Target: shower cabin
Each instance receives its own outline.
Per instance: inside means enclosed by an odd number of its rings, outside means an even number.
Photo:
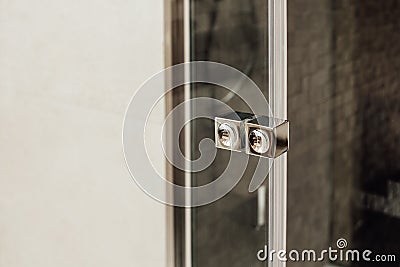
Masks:
[[[168,208],[168,265],[176,266],[366,266],[366,262],[331,262],[327,259],[321,262],[262,262],[257,257],[257,252],[267,245],[271,249],[314,249],[318,251],[335,246],[338,239],[345,239],[350,247],[356,249],[371,249],[375,253],[398,254],[400,246],[400,141],[400,41],[400,1],[344,0],[249,0],[165,0],[165,44],[166,66],[192,61],[212,61],[232,66],[245,74],[255,82],[269,102],[274,117],[290,120],[290,151],[275,159],[270,172],[265,172],[266,180],[254,193],[247,190],[259,157],[251,157],[244,176],[234,189],[223,198],[208,205],[192,208]],[[248,106],[236,95],[221,87],[198,83],[169,95],[167,110],[171,109],[183,101],[198,97],[208,97],[220,100],[239,112],[249,112]],[[218,150],[215,160],[207,169],[189,175],[171,166],[167,166],[173,182],[182,185],[198,186],[209,183],[223,171],[227,164],[230,151]],[[193,160],[199,157],[199,142],[205,138],[214,138],[214,122],[205,118],[190,122],[180,141],[185,155]],[[239,84],[237,90],[247,90]],[[398,266],[393,262],[384,266]]]

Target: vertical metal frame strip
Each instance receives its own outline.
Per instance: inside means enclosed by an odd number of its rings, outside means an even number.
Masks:
[[[287,0],[268,0],[268,25],[269,47],[268,51],[269,59],[269,102],[275,118],[287,119]],[[287,155],[284,154],[275,160],[269,175],[269,203],[268,248],[277,252],[280,250],[286,250],[286,236],[287,214]],[[286,262],[275,259],[269,262],[270,267],[278,267],[286,266]]]
[[[164,38],[165,60],[165,67],[167,67],[186,62],[191,61],[190,42],[190,0],[164,0]],[[190,208],[183,208],[167,206],[167,216],[166,220],[167,238],[166,242],[167,250],[167,267],[192,267],[192,225],[191,220],[192,212]],[[166,115],[179,104],[191,98],[191,85],[185,85],[182,90],[174,90],[166,95]],[[184,183],[186,187],[191,185],[191,173],[178,170],[167,161],[166,166],[168,180],[173,183],[180,184]],[[180,144],[186,157],[190,157],[191,153],[191,129],[187,125],[184,130],[184,137]],[[177,142],[172,136],[167,138],[168,142],[167,147],[167,153],[171,153],[170,148],[174,147],[171,142]],[[191,107],[185,107],[184,117],[186,121],[190,117]],[[185,79],[189,80],[190,70],[185,70]],[[171,77],[167,77],[166,83],[170,83]],[[190,203],[190,196],[188,195],[185,199]],[[178,126],[183,123],[174,121]],[[185,166],[189,171],[191,166]],[[172,195],[172,192],[167,192],[168,195]]]
[[[187,31],[187,4],[190,0],[164,0],[164,38],[165,60],[165,67],[171,66],[185,62],[187,59],[187,39],[185,35]],[[191,257],[187,248],[191,247],[191,243],[187,243],[189,240],[187,234],[189,229],[187,229],[188,213],[186,209],[177,207],[167,206],[166,225],[167,238],[166,242],[167,252],[167,261],[165,266],[170,267],[186,267],[187,259]],[[166,115],[176,106],[184,101],[188,98],[188,91],[185,86],[182,90],[175,90],[166,94]],[[179,184],[186,183],[187,175],[168,162],[166,162],[167,179],[173,183]],[[190,142],[190,135],[186,135],[186,129],[185,134],[179,146],[183,147],[185,155],[187,155],[187,143]],[[177,139],[167,135],[167,152],[172,154],[173,142],[177,142]],[[168,85],[171,81],[172,77],[166,77]],[[178,121],[173,121],[174,124],[180,125],[183,123]],[[173,197],[173,192],[167,192],[167,194]]]
[[[183,0],[184,30],[184,62],[191,62],[191,0]],[[192,258],[192,208],[185,208],[185,267],[191,267],[193,259]],[[191,155],[192,153],[191,149],[192,143],[191,128],[191,124],[187,123],[184,130],[185,132],[185,157],[191,159]],[[185,187],[192,187],[192,182],[191,161],[187,161],[185,168],[186,169],[185,176]],[[184,84],[184,97],[185,101],[191,100],[191,84]],[[185,121],[190,121],[191,115],[191,107],[187,103],[185,106]],[[191,74],[190,69],[185,69],[185,80],[189,82]],[[185,197],[187,205],[190,205],[191,201],[191,197],[190,193],[186,193]]]

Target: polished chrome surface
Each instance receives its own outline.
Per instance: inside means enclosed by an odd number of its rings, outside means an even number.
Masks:
[[[218,128],[218,135],[220,144],[228,148],[232,148],[238,141],[238,134],[236,129],[227,123],[222,123]]]
[[[251,131],[248,138],[249,138],[249,140],[250,148],[256,153],[262,154],[267,152],[270,146],[270,144],[268,136],[266,132],[262,130],[258,129]]]
[[[235,151],[241,151],[244,149],[244,145],[242,139],[244,128],[243,122],[239,120],[232,120],[224,118],[215,118],[215,144],[217,148],[225,149]]]
[[[215,145],[217,148],[241,152],[245,150],[246,137],[245,128],[245,122],[255,117],[253,115],[248,113],[236,112],[231,113],[225,114],[215,118]]]
[[[263,116],[258,116],[251,114],[238,112],[229,114],[215,118],[215,147],[235,151],[243,151],[250,155],[268,158],[276,158],[289,150],[289,121]]]
[[[247,134],[246,151],[247,154],[269,158],[276,158],[288,151],[289,147],[289,121],[263,116],[257,116],[253,119],[245,122],[245,130]]]

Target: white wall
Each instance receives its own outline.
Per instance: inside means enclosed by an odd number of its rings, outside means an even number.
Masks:
[[[161,0],[0,0],[0,267],[91,266],[165,266],[165,206],[151,199],[138,188],[129,176],[122,155],[122,125],[124,112],[133,93],[143,81],[163,67],[163,9]]]

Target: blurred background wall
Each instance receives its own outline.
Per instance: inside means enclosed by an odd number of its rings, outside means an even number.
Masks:
[[[162,1],[154,0],[138,1],[116,0],[0,0],[0,266],[14,267],[23,266],[163,266],[165,257],[165,206],[151,199],[138,189],[128,174],[122,152],[122,131],[123,115],[131,97],[143,81],[163,67],[163,10]]]
[[[330,246],[334,247],[337,239],[345,237],[351,248],[370,249],[377,253],[390,253],[398,255],[400,218],[399,193],[400,169],[399,163],[400,133],[399,121],[400,107],[399,81],[400,57],[400,1],[347,0],[289,0],[288,6],[288,115],[291,122],[291,150],[288,156],[288,249],[299,249],[312,248],[321,250]],[[321,266],[321,263],[295,262],[288,266]],[[341,262],[345,266],[366,266],[364,262],[356,263]],[[386,266],[396,266],[398,263],[386,263]]]

